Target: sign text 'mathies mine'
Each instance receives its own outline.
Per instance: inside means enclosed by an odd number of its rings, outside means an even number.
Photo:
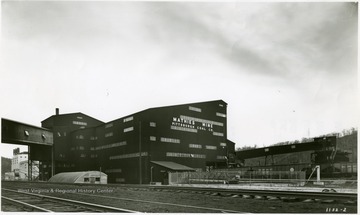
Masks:
[[[212,131],[213,126],[214,125],[210,123],[198,122],[199,123],[195,128],[195,121],[193,120],[184,119],[179,117],[173,117],[172,125],[177,126],[185,127],[190,128],[202,130],[206,130],[211,129],[210,131]],[[207,128],[209,129],[206,129]]]

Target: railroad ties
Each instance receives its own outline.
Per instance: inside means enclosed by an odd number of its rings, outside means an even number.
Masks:
[[[14,205],[22,211],[37,212],[110,212],[133,213],[138,213],[135,211],[119,208],[79,201],[49,196],[31,193],[22,192],[15,190],[8,189],[2,188],[2,201],[5,207],[11,207],[11,205]]]

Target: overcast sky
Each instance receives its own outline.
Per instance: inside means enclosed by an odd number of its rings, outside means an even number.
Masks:
[[[106,122],[148,108],[221,99],[228,103],[228,138],[236,143],[236,147],[257,145],[261,147],[283,141],[312,137],[357,126],[359,116],[356,111],[358,98],[357,49],[358,5],[353,3],[252,3],[228,2],[224,3],[206,2],[197,3],[185,2],[25,2],[18,1],[7,2],[2,1],[1,56],[0,85],[1,117],[39,126],[42,120],[54,114],[57,106],[61,113],[81,112]],[[12,157],[12,146],[1,144],[1,156]]]

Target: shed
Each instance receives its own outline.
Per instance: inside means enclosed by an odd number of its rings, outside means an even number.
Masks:
[[[105,173],[98,171],[84,171],[82,172],[65,172],[59,173],[55,175],[49,179],[49,182],[60,183],[74,183],[95,184],[107,184],[107,176]]]

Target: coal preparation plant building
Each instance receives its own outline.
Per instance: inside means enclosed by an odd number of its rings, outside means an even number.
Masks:
[[[235,144],[227,139],[227,103],[221,100],[162,107],[152,108],[105,123],[81,113],[61,114],[56,109],[56,114],[42,121],[42,127],[52,131],[54,140],[54,151],[55,173],[66,172],[95,170],[105,172],[108,176],[108,183],[129,183],[144,184],[152,182],[167,183],[167,173],[173,171],[205,171],[215,168],[228,166],[228,156],[234,153]],[[45,180],[51,178],[51,162],[43,160],[40,166],[40,179]],[[35,150],[34,154],[38,154],[37,160],[41,160],[41,154]]]

